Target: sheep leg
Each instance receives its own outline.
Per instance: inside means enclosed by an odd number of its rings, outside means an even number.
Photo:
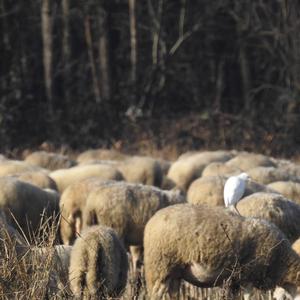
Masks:
[[[130,246],[129,248],[132,260],[133,269],[133,273],[136,274],[141,264],[142,257],[143,253],[143,250],[141,246]]]
[[[151,292],[150,299],[153,300],[161,300],[166,293],[169,289],[170,281],[170,279],[168,279],[164,282],[156,281]]]

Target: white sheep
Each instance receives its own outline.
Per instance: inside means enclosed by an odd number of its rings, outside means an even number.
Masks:
[[[125,246],[142,246],[143,242],[143,234],[144,228],[147,222],[156,211],[166,206],[185,201],[185,199],[178,190],[174,191],[165,191],[155,187],[139,184],[131,184],[124,182],[118,182],[111,185],[104,185],[91,191],[87,199],[83,215],[83,228],[97,224],[102,224],[113,228],[124,242]],[[132,252],[132,256],[134,270],[136,270],[141,257],[135,256]]]
[[[300,271],[300,257],[292,250],[291,245],[282,232],[274,225],[263,220],[252,218],[244,218],[220,207],[211,207],[204,205],[178,204],[160,210],[150,219],[145,228],[144,245],[144,253],[145,275],[147,287],[151,299],[161,299],[165,293],[173,294],[178,292],[179,284],[182,279],[199,287],[210,287],[219,286],[225,283],[231,291],[245,285],[252,285],[258,289],[267,290],[279,285],[290,291],[295,286],[300,285],[300,279],[297,275]]]
[[[277,181],[279,182],[275,182],[268,184],[268,187],[276,191],[284,196],[289,199],[299,204],[300,204],[300,183],[291,181]]]
[[[44,190],[30,184],[11,177],[0,177],[0,208],[3,212],[9,224],[13,225],[18,231],[24,232],[27,236],[31,236],[33,232],[36,233],[41,223],[42,218],[46,219],[59,213],[59,195],[54,191]]]
[[[56,153],[43,151],[35,151],[27,156],[24,161],[32,165],[41,167],[46,169],[51,170],[63,169],[72,167],[76,165],[76,162],[68,157],[68,156]]]
[[[97,299],[102,299],[110,297],[119,297],[123,292],[127,283],[128,261],[126,251],[113,229],[103,226],[93,226],[82,232],[81,237],[77,238],[71,252],[69,272],[69,279],[71,290],[75,296],[85,299],[91,299],[88,297],[97,297]]]
[[[222,151],[206,152],[193,154],[183,158],[179,159],[172,164],[168,172],[167,177],[176,184],[176,186],[186,192],[188,188],[193,181],[201,176],[202,172],[207,165],[212,162],[224,162],[230,159],[232,156],[230,153]]]
[[[11,175],[9,175],[18,179],[34,185],[42,189],[48,189],[57,190],[57,186],[55,181],[49,176],[44,172],[38,171],[27,171],[29,172],[24,172]]]
[[[87,150],[79,154],[76,159],[78,161],[76,162],[82,163],[86,161],[97,160],[122,160],[127,158],[128,156],[125,154],[113,149],[89,149],[91,150]]]
[[[188,202],[195,204],[204,204],[204,203],[215,206],[224,206],[224,199],[223,194],[225,183],[228,177],[224,176],[212,176],[210,177],[202,177],[194,181],[190,186],[187,193],[187,198]],[[251,194],[262,191],[263,192],[273,193],[276,191],[264,185],[255,182],[251,180],[247,180],[246,188],[244,193],[244,197]]]
[[[246,172],[250,169],[260,166],[269,167],[276,167],[276,165],[272,159],[264,155],[255,153],[242,152],[233,158],[229,160],[225,163],[227,166],[232,167],[238,168],[243,171]]]
[[[96,164],[94,165],[85,165],[72,167],[72,168],[56,170],[56,171],[50,173],[49,175],[56,183],[60,192],[61,193],[71,184],[84,179],[92,177],[97,177],[104,180],[122,180],[124,179],[121,173],[113,166],[105,164]]]
[[[161,166],[158,160],[151,157],[141,156],[133,156],[122,161],[118,164],[117,168],[122,174],[125,180],[132,183],[138,183],[160,187],[162,183],[163,178],[163,174]]]
[[[60,233],[62,240],[64,244],[69,245],[73,244],[77,234],[81,231],[82,218],[83,210],[85,206],[87,198],[90,192],[94,189],[102,185],[112,184],[114,181],[107,181],[100,179],[97,177],[92,177],[74,183],[67,187],[62,194],[59,202],[61,216],[60,225]]]
[[[205,177],[210,176],[208,177],[215,176],[226,176],[237,175],[242,172],[241,171],[239,168],[232,166],[226,165],[226,163],[220,162],[213,162],[211,163],[205,167],[202,173],[202,177]]]
[[[250,169],[247,172],[251,178],[255,181],[266,185],[273,182],[280,181],[296,181],[300,182],[300,177],[295,176],[291,174],[285,170],[273,167],[264,167],[261,166]]]
[[[268,193],[258,192],[260,193],[255,193],[243,198],[242,200],[238,202],[237,207],[240,214],[245,217],[254,217],[264,219],[276,225],[288,238],[293,243],[300,235],[300,205],[297,204],[285,198],[281,194]]]

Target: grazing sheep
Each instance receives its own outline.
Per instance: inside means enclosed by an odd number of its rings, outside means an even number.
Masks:
[[[259,192],[261,193],[255,193],[244,198],[238,202],[237,207],[240,214],[245,217],[254,217],[264,219],[275,224],[287,237],[293,243],[300,235],[300,206],[297,204],[285,198],[281,194],[265,193]]]
[[[247,171],[247,172],[252,179],[262,184],[267,184],[278,181],[300,181],[300,177],[295,176],[290,174],[284,170],[272,167],[263,167],[259,166],[251,169]]]
[[[227,175],[227,176],[234,175],[241,173],[241,170],[238,168],[233,166],[229,166],[224,163],[220,162],[213,162],[211,163],[205,167],[202,173],[202,177],[206,177]]]
[[[26,172],[35,172],[40,171],[46,173],[44,174],[48,174],[50,172],[48,170],[41,168],[37,166],[34,166],[28,163],[23,161],[11,160],[3,160],[5,161],[0,161],[0,177]]]
[[[90,165],[76,166],[68,169],[64,169],[58,170],[51,172],[49,176],[55,181],[58,187],[59,192],[61,193],[71,184],[84,179],[92,177],[97,177],[104,180],[123,180],[123,176],[115,167],[108,165],[97,164],[95,165]]]
[[[42,189],[48,189],[57,190],[57,186],[55,181],[49,176],[43,172],[35,171],[31,171],[33,172],[25,172],[12,175],[10,175],[18,179],[34,185]]]
[[[269,167],[276,167],[275,163],[268,157],[261,154],[251,153],[244,152],[244,153],[239,154],[235,157],[227,161],[226,164],[227,166],[232,167],[238,168],[243,171],[246,172],[250,169],[260,166]]]
[[[48,218],[54,214],[59,212],[59,197],[56,192],[43,190],[35,186],[11,177],[2,177],[0,180],[0,208],[4,213],[8,223],[12,225],[20,231],[23,231],[28,237],[32,235],[32,231],[35,232],[38,230],[42,217]]]
[[[273,298],[277,300],[299,300],[300,298],[300,289],[299,287],[297,288],[296,297],[292,297],[292,295],[287,292],[287,291],[280,287],[276,287],[276,288],[273,294]],[[292,247],[296,253],[300,256],[300,239],[299,237],[292,245]]]
[[[105,181],[100,179],[96,177],[92,177],[81,181],[76,182],[67,187],[62,194],[60,200],[60,210],[61,214],[60,227],[60,232],[63,243],[67,245],[72,245],[76,237],[76,233],[79,233],[81,231],[82,217],[82,213],[86,203],[87,198],[90,192],[94,189],[98,187],[103,185],[112,184],[114,181]]]
[[[220,207],[211,207],[203,205],[196,206],[191,204],[180,204],[165,208],[159,211],[150,219],[145,228],[144,245],[144,253],[145,275],[147,287],[151,299],[161,299],[166,292],[173,294],[178,292],[179,284],[182,279],[199,287],[210,287],[219,286],[226,283],[232,291],[244,285],[252,285],[256,288],[266,290],[274,288],[276,284],[291,291],[294,287],[300,285],[300,280],[297,275],[300,270],[300,257],[293,251],[289,242],[281,231],[275,226],[263,220],[252,218],[244,218]]]
[[[202,177],[194,181],[190,186],[187,193],[187,202],[195,204],[208,204],[214,206],[224,206],[224,200],[223,195],[224,187],[227,177],[223,176],[213,176],[211,177]],[[246,190],[243,197],[261,191],[274,193],[275,191],[265,186],[255,182],[251,180],[247,180]]]
[[[38,166],[46,169],[51,170],[64,169],[72,167],[76,165],[76,162],[72,160],[68,157],[64,155],[56,153],[49,152],[43,151],[37,151],[32,153],[25,158],[25,161],[32,165]]]
[[[71,253],[69,275],[70,286],[73,294],[81,299],[90,299],[90,297],[97,297],[97,299],[102,299],[110,297],[119,297],[123,292],[127,283],[128,261],[126,251],[114,231],[110,228],[103,226],[93,226],[84,231],[81,236],[76,240]]]
[[[289,199],[292,200],[298,204],[300,204],[300,183],[296,182],[288,181],[277,181],[279,182],[274,182],[268,185],[268,187],[276,191],[284,196]]]
[[[160,163],[157,160],[150,157],[135,156],[127,159],[119,163],[118,168],[127,182],[138,183],[160,187],[162,183],[163,175]]]
[[[127,158],[128,156],[116,150],[112,149],[95,149],[93,150],[88,150],[83,152],[77,156],[77,162],[82,163],[85,161],[98,160],[122,160]]]
[[[102,224],[113,228],[124,242],[125,246],[142,246],[143,242],[143,234],[144,228],[147,222],[155,212],[162,208],[176,203],[180,203],[185,200],[179,191],[165,191],[155,187],[138,184],[131,184],[124,182],[119,182],[112,185],[98,187],[89,194],[84,210],[83,219],[83,228],[97,224]],[[132,256],[134,271],[141,257],[135,257],[133,252]]]
[[[26,243],[25,239],[21,236],[19,232],[9,224],[8,223],[5,215],[3,211],[0,210],[0,258],[4,258],[5,256],[9,256],[10,252],[15,250],[17,255],[23,254],[23,250],[26,244]]]
[[[224,162],[230,159],[233,156],[227,152],[221,151],[214,152],[206,152],[194,154],[181,159],[174,162],[171,166],[167,175],[169,179],[175,182],[176,186],[186,192],[191,183],[196,179],[201,176],[203,169],[210,163],[215,161],[218,162]]]

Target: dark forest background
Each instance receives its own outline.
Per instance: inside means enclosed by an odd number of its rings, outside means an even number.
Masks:
[[[47,140],[57,145],[66,144],[75,149],[87,147],[130,147],[136,143],[140,146],[162,148],[172,144],[182,150],[194,148],[241,148],[283,155],[296,155],[300,145],[299,101],[300,85],[300,3],[293,0],[146,0],[142,1],[130,0],[30,0],[22,1],[0,0],[0,130],[1,150],[36,146]]]

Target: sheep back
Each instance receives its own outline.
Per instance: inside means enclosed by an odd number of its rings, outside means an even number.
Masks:
[[[158,210],[169,205],[184,201],[184,198],[180,196],[177,192],[169,191],[164,191],[154,187],[138,184],[129,184],[124,182],[120,182],[113,185],[107,186],[102,186],[94,190],[89,194],[86,205],[84,209],[83,222],[84,227],[98,224],[102,224],[113,228],[126,245],[142,245],[144,228],[147,222],[154,213]]]
[[[264,219],[274,224],[285,233],[289,240],[292,242],[297,239],[300,235],[300,206],[297,204],[285,198],[281,194],[265,193],[255,193],[244,198],[237,203],[237,208],[241,215],[247,217],[255,217],[259,218]]]

